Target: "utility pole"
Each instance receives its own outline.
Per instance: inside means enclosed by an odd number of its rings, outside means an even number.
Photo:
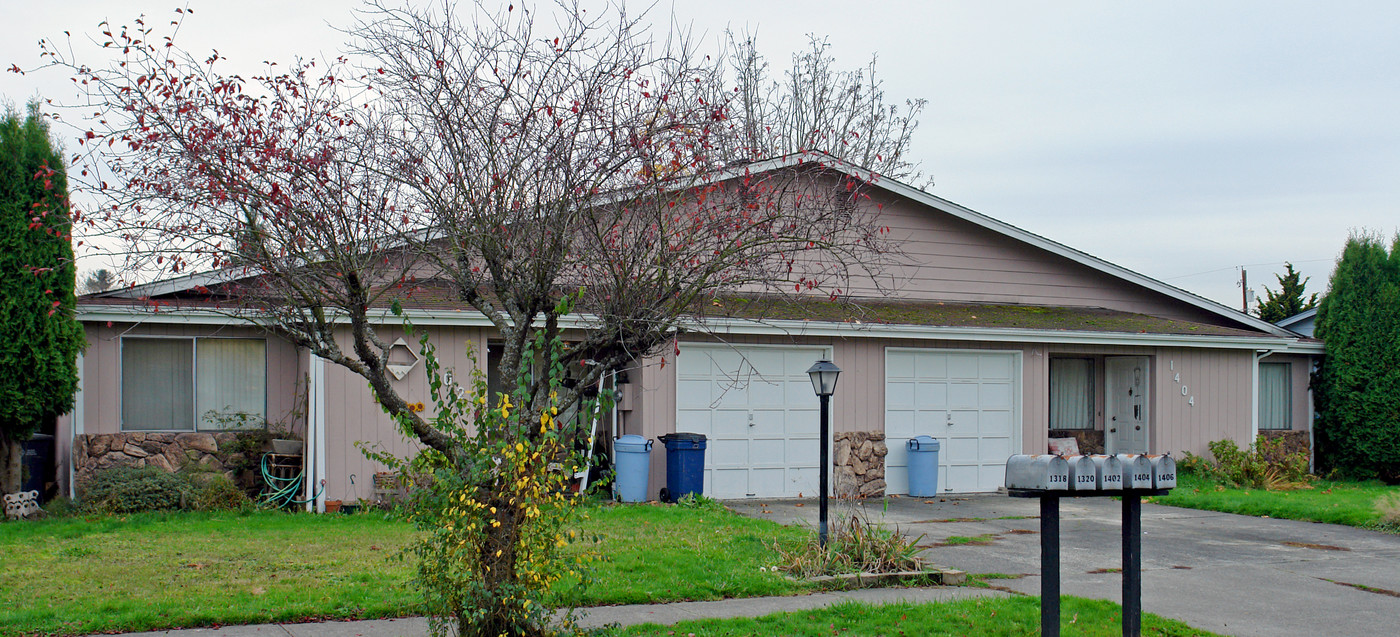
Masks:
[[[1242,265],[1241,268],[1241,279],[1240,284],[1242,292],[1242,312],[1248,314],[1248,300],[1247,272]]]

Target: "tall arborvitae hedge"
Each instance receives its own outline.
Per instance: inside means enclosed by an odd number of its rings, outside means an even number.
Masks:
[[[64,162],[50,142],[48,130],[34,105],[25,118],[10,110],[0,118],[0,491],[17,491],[20,479],[20,445],[46,422],[71,408],[77,381],[75,358],[84,341],[83,333],[73,314],[75,277]]]
[[[1315,434],[1320,468],[1356,478],[1380,477],[1390,482],[1400,482],[1400,235],[1388,251],[1382,237],[1371,235],[1354,235],[1349,239],[1330,281],[1329,289],[1318,309],[1315,334],[1325,341],[1326,355],[1314,379],[1314,395],[1318,420]]]

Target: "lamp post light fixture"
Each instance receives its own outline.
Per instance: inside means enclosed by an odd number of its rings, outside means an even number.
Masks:
[[[822,358],[816,362],[807,370],[815,392],[820,400],[820,434],[819,443],[820,447],[819,472],[819,545],[825,548],[828,535],[829,449],[829,410],[830,398],[833,393],[841,370],[828,359]]]

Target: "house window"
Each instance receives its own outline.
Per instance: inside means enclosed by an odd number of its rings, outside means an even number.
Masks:
[[[1291,430],[1291,363],[1259,363],[1259,429],[1264,430]]]
[[[121,367],[122,429],[128,431],[188,431],[261,426],[266,416],[266,341],[261,339],[215,338],[170,338],[124,337],[121,341]]]
[[[1094,369],[1093,358],[1051,358],[1049,384],[1050,390],[1050,429],[1094,429],[1094,392],[1093,385]]]

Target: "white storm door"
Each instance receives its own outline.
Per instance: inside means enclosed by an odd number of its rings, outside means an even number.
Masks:
[[[683,343],[677,362],[677,431],[707,435],[703,492],[708,496],[723,499],[814,496],[818,488],[819,433],[819,404],[806,371],[818,359],[831,356],[829,348],[806,346],[739,346]]]
[[[1148,452],[1149,419],[1148,415],[1149,359],[1142,356],[1115,356],[1105,358],[1105,407],[1108,417],[1106,438],[1106,451],[1111,454],[1120,453],[1143,454]]]
[[[885,428],[888,451],[885,476],[888,494],[908,493],[908,440],[921,434],[936,438],[940,443],[938,489],[945,492],[965,493],[994,491],[1003,485],[1006,459],[1020,450],[1020,414],[1021,358],[1019,352],[998,351],[886,348]]]

